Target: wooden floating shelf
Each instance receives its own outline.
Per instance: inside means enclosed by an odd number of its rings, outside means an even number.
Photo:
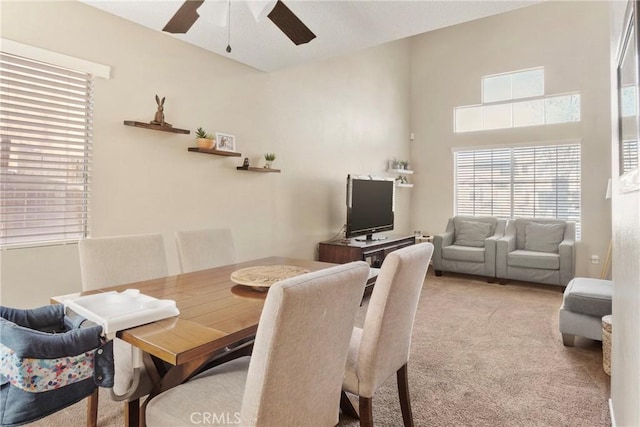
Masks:
[[[163,126],[147,123],[135,121],[128,121],[124,120],[124,125],[154,130],[174,133],[185,134],[190,134],[190,130],[181,129],[167,126]]]
[[[222,156],[239,157],[241,156],[241,153],[236,152],[222,151],[214,149],[201,149],[198,147],[190,147],[189,146],[188,151],[201,153],[218,155]]]
[[[238,168],[237,166],[237,170],[243,170],[255,172],[268,173],[279,173],[282,171],[278,169],[268,168],[248,167],[239,166]]]

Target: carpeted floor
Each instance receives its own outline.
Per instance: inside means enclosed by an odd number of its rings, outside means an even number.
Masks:
[[[409,373],[409,379],[415,426],[586,426],[595,427],[611,425],[608,410],[609,378],[602,369],[601,343],[585,339],[577,339],[575,348],[564,347],[558,329],[558,312],[562,298],[561,288],[512,282],[506,285],[488,284],[484,279],[452,274],[437,278],[430,273],[425,281],[414,328]],[[374,421],[377,426],[401,426],[402,422],[394,375],[374,397]],[[85,400],[30,426],[64,426],[85,424]],[[98,425],[104,427],[123,426],[122,405],[114,402],[101,390]],[[341,416],[340,426],[358,426],[357,420]],[[363,323],[366,303],[359,314],[358,323]]]

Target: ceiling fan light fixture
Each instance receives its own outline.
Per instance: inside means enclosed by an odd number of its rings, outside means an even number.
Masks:
[[[231,52],[230,41],[230,26],[231,0],[227,2],[211,0],[185,0],[162,30],[175,34],[185,34],[202,14],[205,20],[218,25],[224,21],[220,18],[225,17],[228,32],[227,52]],[[271,21],[296,45],[305,44],[317,37],[281,0],[250,0],[247,4],[257,21],[263,19],[265,15]]]
[[[202,19],[207,22],[218,27],[225,27],[227,24],[228,10],[228,3],[219,1],[205,1],[200,7],[198,11],[201,18]]]
[[[268,14],[273,10],[278,0],[251,0],[246,2],[248,7],[252,14],[256,22],[260,22],[267,18]]]

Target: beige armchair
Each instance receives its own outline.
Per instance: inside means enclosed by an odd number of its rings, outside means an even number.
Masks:
[[[477,275],[495,278],[496,258],[496,242],[504,233],[506,221],[491,217],[456,216],[449,219],[445,233],[434,235],[434,242],[433,265],[436,276],[441,276],[443,271]]]
[[[548,284],[565,286],[575,277],[575,222],[552,219],[528,218],[519,218],[509,221],[504,235],[497,243],[496,266],[496,274],[499,279],[509,279]]]

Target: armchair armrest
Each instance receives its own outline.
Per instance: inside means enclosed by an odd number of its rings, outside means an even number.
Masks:
[[[572,239],[566,239],[559,243],[560,280],[561,286],[566,286],[570,280],[574,279],[575,273],[575,241]]]
[[[454,233],[453,231],[447,231],[447,232],[434,235],[433,243],[434,245],[434,250],[432,258],[433,262],[434,270],[442,270],[442,251],[443,247],[451,245],[453,243]]]
[[[485,244],[484,246],[485,250],[485,275],[488,277],[495,277],[496,273],[496,248],[497,242],[503,235],[497,235],[493,234],[495,235],[489,237],[484,240]]]
[[[452,245],[453,243],[454,238],[454,234],[453,230],[448,232],[442,233],[434,235],[434,245],[436,241],[436,240],[440,240],[442,247]]]
[[[516,246],[516,239],[515,230],[512,234],[508,228],[506,234],[502,237],[496,240],[496,277],[501,278],[506,278],[507,272],[507,257],[509,252],[515,250]]]

